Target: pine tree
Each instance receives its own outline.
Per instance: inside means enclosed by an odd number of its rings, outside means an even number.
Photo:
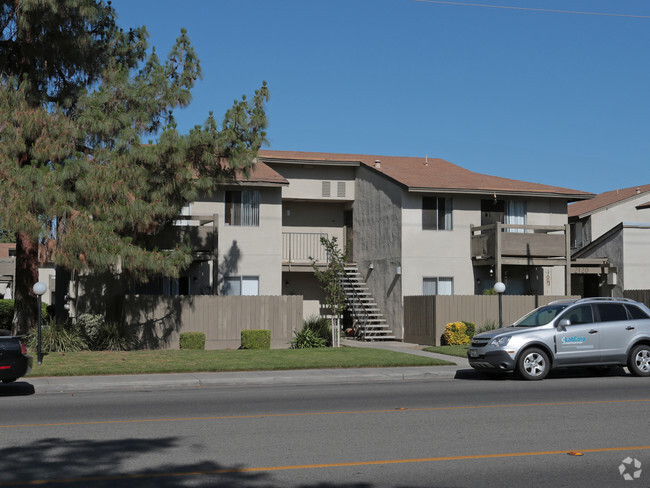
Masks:
[[[250,101],[244,96],[227,111],[220,128],[211,113],[203,126],[197,126],[187,134],[178,133],[172,110],[189,105],[193,85],[201,74],[200,65],[184,29],[164,62],[148,46],[145,27],[124,31],[117,26],[115,10],[103,0],[0,0],[0,223],[16,235],[16,267],[14,333],[26,333],[37,317],[36,300],[30,289],[38,279],[38,243],[55,242],[55,265],[71,270],[105,271],[118,269],[141,279],[153,273],[175,277],[191,260],[188,248],[180,243],[176,249],[161,251],[146,247],[147,237],[157,233],[202,191],[209,191],[216,182],[240,172],[247,175],[259,148],[265,140],[267,88],[265,82]],[[143,144],[143,137],[157,137],[155,144]]]

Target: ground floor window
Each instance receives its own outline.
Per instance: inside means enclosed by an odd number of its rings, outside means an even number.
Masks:
[[[453,295],[453,278],[449,277],[423,277],[423,295]]]
[[[249,276],[226,276],[224,278],[221,295],[232,296],[234,295],[239,296],[254,296],[259,295],[259,277]]]

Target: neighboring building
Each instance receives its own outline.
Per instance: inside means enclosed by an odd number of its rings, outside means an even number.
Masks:
[[[4,298],[8,287],[11,291],[9,293],[13,299],[14,294],[16,251],[16,243],[0,243],[0,299]],[[54,304],[55,288],[55,270],[46,247],[43,245],[39,245],[39,281],[45,283],[48,289],[43,296],[43,302],[50,304]]]
[[[481,294],[497,281],[505,282],[508,294],[570,295],[570,248],[567,215],[567,203],[593,197],[591,193],[474,173],[442,159],[275,151],[262,150],[251,178],[221,185],[211,198],[201,198],[184,209],[173,230],[158,238],[157,245],[162,248],[185,235],[191,237],[195,261],[179,280],[155,279],[143,286],[116,280],[108,288],[114,293],[249,295],[303,295],[304,317],[320,312],[324,296],[310,263],[326,264],[320,237],[336,237],[341,247],[350,244],[352,258],[385,320],[397,339],[402,338],[403,298],[408,295],[452,294],[463,295]],[[72,295],[83,302],[83,286]]]
[[[650,184],[634,187],[602,193],[591,200],[573,203],[569,207],[569,220],[571,227],[571,244],[576,274],[573,279],[574,291],[585,296],[622,296],[625,290],[650,290]]]

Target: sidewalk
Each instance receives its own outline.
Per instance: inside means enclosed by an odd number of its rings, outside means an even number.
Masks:
[[[387,349],[399,352],[437,358],[457,363],[453,366],[401,367],[389,368],[360,368],[271,371],[159,374],[100,376],[47,377],[25,378],[19,380],[33,386],[36,393],[80,392],[85,391],[157,389],[275,385],[339,384],[362,383],[373,381],[398,381],[455,378],[459,370],[471,369],[467,359],[425,352],[421,350],[423,346],[394,341],[369,343],[345,339],[341,339],[342,345],[353,347],[373,347]]]

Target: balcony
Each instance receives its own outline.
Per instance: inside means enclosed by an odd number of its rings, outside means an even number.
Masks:
[[[479,227],[471,226],[471,255],[475,265],[521,265],[544,266],[566,266],[570,253],[569,226],[527,225],[518,225],[498,223]]]
[[[326,264],[327,258],[325,248],[321,243],[321,238],[328,238],[328,233],[323,233],[282,232],[282,257],[283,269],[286,271],[300,269],[311,270],[312,259],[318,264]]]

